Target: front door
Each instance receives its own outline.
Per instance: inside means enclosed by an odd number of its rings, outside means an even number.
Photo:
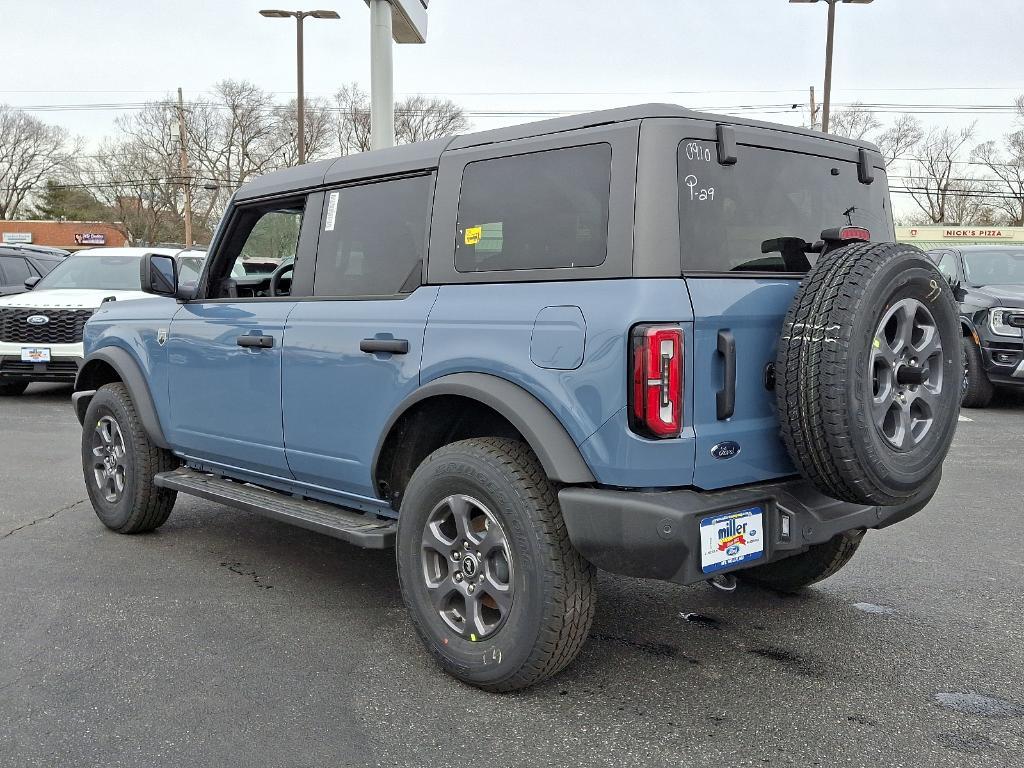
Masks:
[[[421,285],[434,177],[423,175],[327,190],[325,197],[313,290],[315,300],[300,302],[287,320],[283,378],[283,412],[287,461],[297,481],[349,497],[376,497],[370,469],[379,437],[399,403],[418,386],[422,346],[427,318],[439,289]]]
[[[282,363],[286,320],[295,306],[292,285],[299,294],[304,269],[311,272],[316,233],[315,223],[303,227],[306,201],[303,197],[235,210],[209,259],[208,274],[200,284],[200,297],[185,304],[172,320],[167,335],[171,442],[191,458],[249,475],[291,478],[284,452],[281,400]]]

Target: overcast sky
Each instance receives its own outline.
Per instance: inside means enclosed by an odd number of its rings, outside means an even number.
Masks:
[[[398,95],[420,92],[447,96],[463,105],[477,128],[536,120],[550,112],[579,111],[647,101],[669,101],[692,107],[798,124],[807,116],[791,106],[806,105],[808,85],[822,83],[826,4],[796,5],[776,0],[432,0],[427,44],[396,47],[394,84]],[[258,0],[1,0],[5,64],[0,100],[25,108],[95,142],[110,131],[113,120],[131,104],[160,98],[182,85],[186,100],[198,97],[221,78],[247,79],[287,100],[295,95],[294,21],[261,18],[256,11],[266,7],[335,9],[342,21],[306,21],[306,87],[308,96],[328,96],[347,81],[369,84],[369,11],[363,0]],[[860,101],[916,112],[927,125],[978,123],[978,140],[996,138],[1011,129],[1013,97],[1024,92],[1024,21],[1021,0],[877,0],[871,5],[841,5],[838,10],[834,102]]]

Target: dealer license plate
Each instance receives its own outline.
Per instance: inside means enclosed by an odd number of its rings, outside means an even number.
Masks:
[[[44,363],[49,362],[51,357],[49,348],[35,347],[23,347],[21,350],[21,362]]]
[[[703,518],[700,522],[701,556],[701,565],[703,573],[711,573],[743,562],[762,558],[764,550],[763,511],[760,506]]]

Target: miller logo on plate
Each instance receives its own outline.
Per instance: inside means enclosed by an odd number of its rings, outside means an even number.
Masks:
[[[26,322],[29,324],[38,326],[47,324],[50,322],[50,318],[45,315],[37,314],[26,317]]]

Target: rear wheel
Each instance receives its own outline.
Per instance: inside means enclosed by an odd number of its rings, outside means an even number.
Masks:
[[[398,527],[397,558],[402,594],[422,641],[448,673],[467,683],[492,691],[508,691],[524,688],[552,676],[574,660],[588,634],[595,608],[594,569],[572,547],[561,515],[555,491],[531,450],[521,441],[499,438],[478,438],[453,443],[434,452],[417,469],[404,493]]]
[[[82,448],[83,474],[89,497],[95,512],[103,524],[118,533],[131,534],[155,530],[167,520],[175,501],[176,492],[157,487],[152,480],[155,474],[175,469],[180,463],[170,452],[153,445],[141,422],[127,388],[121,382],[102,386],[92,398],[83,421]]]
[[[989,405],[993,397],[995,388],[985,373],[981,351],[977,344],[969,337],[963,337],[964,363],[964,377],[962,405],[968,408],[984,408]]]
[[[13,382],[0,382],[0,396],[17,396],[23,394],[27,388],[28,384],[27,382],[21,382],[15,381]]]
[[[824,543],[811,546],[807,551],[797,555],[737,573],[739,579],[783,592],[796,592],[812,584],[823,580],[833,575],[846,565],[856,552],[866,532],[862,530],[843,533]]]

